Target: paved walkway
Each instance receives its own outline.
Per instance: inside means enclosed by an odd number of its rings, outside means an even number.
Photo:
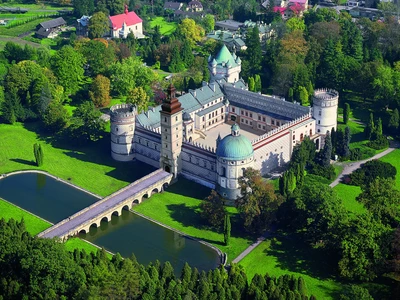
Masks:
[[[353,172],[366,162],[374,159],[378,159],[388,154],[398,148],[399,148],[399,144],[396,142],[391,142],[389,148],[378,154],[368,159],[363,160],[361,161],[353,162],[344,164],[344,168],[341,173],[330,185],[330,187],[333,187],[337,185],[341,182],[343,178],[347,176]]]
[[[113,208],[118,206],[128,198],[141,193],[152,185],[156,183],[164,181],[168,177],[172,175],[160,169],[159,169],[144,177],[134,182],[128,186],[80,211],[67,219],[64,220],[53,226],[47,230],[39,234],[39,237],[47,238],[60,237],[66,235],[85,223],[101,215],[106,211],[112,210]]]

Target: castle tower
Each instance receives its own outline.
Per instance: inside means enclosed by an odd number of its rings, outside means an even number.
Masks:
[[[316,133],[326,134],[327,131],[331,131],[333,127],[336,131],[337,125],[337,115],[339,95],[337,91],[329,89],[318,89],[314,91],[313,100],[313,106],[312,113],[313,117],[316,121]]]
[[[175,179],[176,178],[181,169],[181,162],[182,132],[182,112],[181,104],[175,96],[175,87],[171,84],[168,88],[168,94],[162,105],[162,110],[160,111],[161,135],[161,141],[160,166],[164,170],[173,174]]]
[[[233,83],[239,80],[241,69],[241,62],[240,58],[235,55],[230,53],[227,47],[223,45],[218,54],[213,58],[210,56],[208,60],[208,66],[210,74],[210,81],[224,79],[228,82]]]
[[[110,110],[111,136],[111,154],[112,158],[118,161],[129,161],[134,159],[134,140],[133,142],[135,127],[135,107],[131,104],[119,104],[111,107]]]
[[[185,112],[184,112],[182,116],[183,126],[183,136],[185,141],[192,142],[193,138],[194,130],[194,122],[191,117],[189,113]]]

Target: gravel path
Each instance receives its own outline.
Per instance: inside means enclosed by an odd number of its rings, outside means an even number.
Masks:
[[[374,159],[378,159],[388,154],[393,151],[397,148],[399,148],[399,144],[395,142],[391,142],[390,147],[384,151],[368,159],[367,159],[360,161],[348,163],[344,164],[344,168],[341,173],[330,185],[330,187],[333,187],[339,184],[343,178],[347,176],[353,172],[366,162]]]

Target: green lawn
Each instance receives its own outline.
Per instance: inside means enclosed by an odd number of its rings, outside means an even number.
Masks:
[[[341,290],[341,286],[331,275],[334,271],[334,267],[328,264],[327,259],[322,251],[310,248],[303,244],[302,240],[294,236],[287,237],[279,237],[275,239],[264,241],[242,260],[238,263],[245,268],[249,280],[251,280],[256,273],[264,275],[267,273],[271,276],[278,276],[286,274],[298,276],[302,276],[306,282],[308,294],[316,296],[317,299],[332,299],[337,298],[337,293]]]
[[[160,31],[162,35],[169,35],[173,33],[174,33],[178,26],[176,22],[169,22],[164,19],[164,17],[156,17],[150,21],[150,27],[153,28],[156,26],[160,26]]]
[[[228,260],[230,261],[236,257],[252,243],[252,239],[243,235],[243,230],[235,207],[229,207],[228,210],[231,215],[232,229],[232,233],[230,243],[228,247],[223,244],[223,234],[215,231],[205,226],[201,217],[199,208],[200,200],[209,195],[210,189],[195,183],[191,181],[180,178],[178,182],[169,187],[165,192],[159,194],[155,194],[148,200],[134,207],[134,210],[139,212],[162,223],[172,227],[193,237],[201,239],[214,245],[224,252],[228,253]]]
[[[45,18],[40,18],[20,25],[10,28],[9,28],[4,27],[6,26],[0,27],[0,35],[12,36],[16,37],[26,32],[33,31],[36,29],[37,25],[38,25],[42,22],[47,21],[53,19],[53,17],[43,17]]]
[[[41,232],[50,227],[51,227],[51,223],[45,221],[32,214],[31,214],[20,208],[4,200],[0,199],[0,218],[4,218],[6,220],[13,218],[19,221],[23,218],[25,222],[27,231],[31,234],[35,235]]]
[[[69,181],[92,192],[102,196],[106,196],[116,191],[144,175],[148,171],[153,169],[145,164],[137,163],[131,163],[117,162],[112,159],[110,153],[110,139],[108,135],[96,142],[91,143],[86,146],[76,147],[70,145],[69,141],[57,141],[50,137],[35,133],[39,126],[35,123],[27,123],[24,125],[19,122],[14,125],[0,124],[0,173],[6,173],[18,170],[35,169],[41,169],[61,178]],[[44,164],[41,168],[34,166],[33,144],[38,142],[42,145],[44,153]]]
[[[397,149],[395,150],[381,158],[380,159],[381,161],[390,163],[391,164],[396,167],[397,172],[396,181],[396,185],[397,189],[400,189],[400,149]]]
[[[333,188],[336,192],[338,196],[343,202],[344,205],[348,211],[353,213],[356,214],[362,214],[360,213],[366,212],[366,208],[363,205],[363,204],[357,201],[356,198],[361,192],[361,188],[358,186],[349,185],[341,183],[338,184],[338,185]]]

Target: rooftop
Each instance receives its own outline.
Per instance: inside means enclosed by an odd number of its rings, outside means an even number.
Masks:
[[[45,29],[49,29],[64,25],[66,24],[66,21],[61,17],[58,18],[44,22],[40,23],[40,26]]]
[[[130,11],[132,12],[129,12],[109,17],[112,24],[113,30],[121,29],[124,23],[128,26],[130,26],[141,23],[142,21],[134,11]]]

